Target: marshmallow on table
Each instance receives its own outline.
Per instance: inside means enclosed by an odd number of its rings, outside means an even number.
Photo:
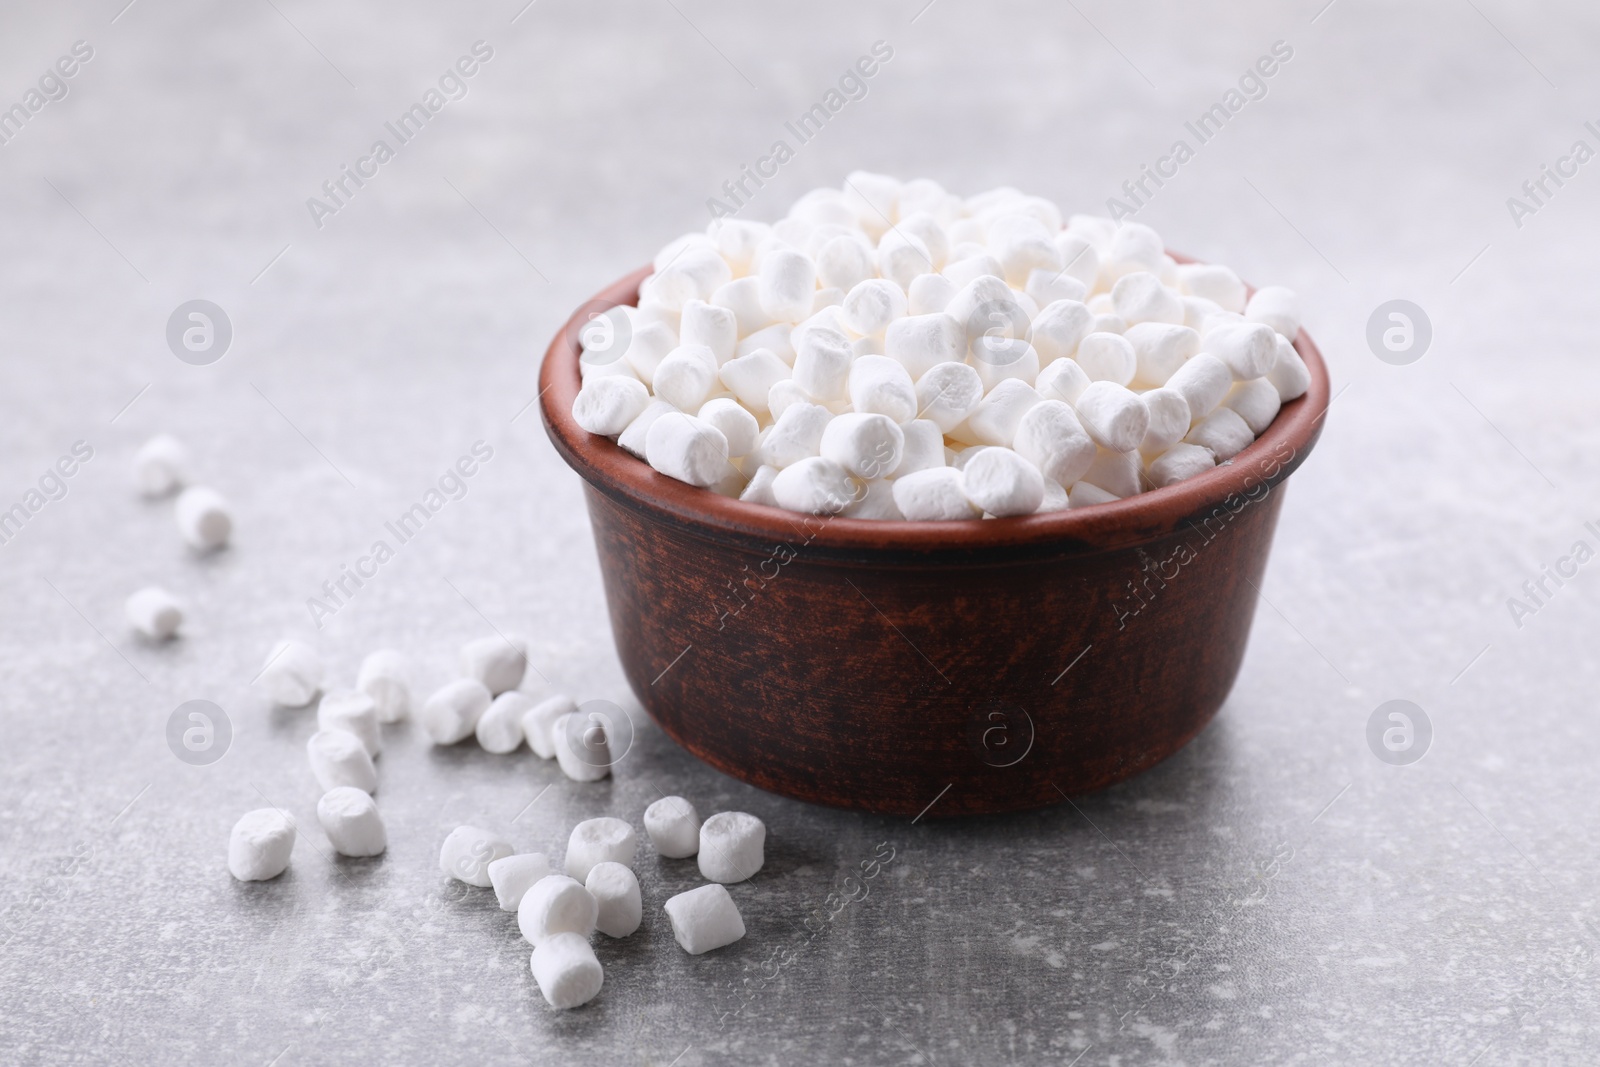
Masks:
[[[371,794],[377,787],[377,777],[374,764],[360,738],[342,729],[319,729],[307,741],[307,753],[312,770],[321,788],[326,791],[342,786],[350,786]]]
[[[669,796],[655,801],[646,808],[643,819],[646,832],[653,846],[660,855],[670,858],[684,858],[697,854],[701,821],[692,803],[683,797]]]
[[[164,640],[174,635],[182,623],[183,613],[178,601],[166,590],[157,586],[150,586],[138,591],[128,598],[125,604],[125,614],[131,624],[143,635],[154,640]]]
[[[1165,323],[1147,322],[1131,326],[1123,336],[1132,347],[1136,361],[1134,379],[1144,386],[1163,386],[1182,365],[1200,350],[1201,335],[1188,326]]]
[[[1297,298],[1293,291],[1283,287],[1269,286],[1257,290],[1250,298],[1243,312],[1246,319],[1252,322],[1263,323],[1292,342],[1298,333],[1300,322]]]
[[[530,960],[531,971],[542,995],[553,1008],[564,1010],[580,1007],[597,996],[603,985],[603,969],[587,939],[575,933],[560,933],[547,939],[533,950]]]
[[[608,861],[630,864],[637,847],[637,834],[628,822],[612,817],[602,817],[582,821],[574,827],[569,837],[563,868],[569,876],[580,881],[586,878],[595,864]]]
[[[698,853],[698,866],[703,877],[712,882],[733,883],[744,881],[758,872],[764,863],[765,824],[758,818],[745,812],[721,812],[710,817],[701,826]]]
[[[554,935],[569,933],[586,938],[594,931],[598,913],[598,903],[581,883],[566,875],[552,874],[534,883],[524,894],[517,910],[518,925],[523,937],[536,947]]]
[[[945,434],[965,420],[984,398],[984,387],[978,371],[962,362],[941,362],[927,369],[916,381],[917,417],[934,423]]]
[[[408,662],[405,656],[396,650],[385,649],[371,653],[363,659],[358,673],[357,688],[372,698],[380,722],[391,723],[403,720],[409,712],[411,700]]]
[[[1182,394],[1170,388],[1160,387],[1139,394],[1140,401],[1145,407],[1149,416],[1148,428],[1138,448],[1145,453],[1159,455],[1183,438],[1192,423],[1189,407]]]
[[[1151,482],[1158,487],[1166,487],[1215,467],[1215,459],[1210,449],[1197,445],[1179,442],[1173,445],[1165,452],[1150,463],[1148,474]]]
[[[1260,378],[1273,368],[1277,358],[1276,336],[1270,327],[1261,323],[1241,322],[1229,322],[1209,331],[1202,340],[1201,350],[1215,356],[1228,367],[1234,380],[1243,381]]]
[[[417,720],[435,745],[453,745],[473,734],[478,721],[491,704],[493,698],[483,683],[472,677],[447,683],[432,694],[417,713]]]
[[[1204,419],[1194,425],[1183,440],[1188,443],[1202,446],[1210,450],[1219,462],[1231,459],[1254,441],[1254,436],[1249,426],[1237,412],[1227,407],[1219,407]]]
[[[1083,427],[1097,445],[1116,452],[1130,452],[1137,449],[1148,429],[1149,414],[1138,395],[1111,381],[1098,381],[1090,384],[1078,398],[1076,410]]]
[[[998,518],[1030,514],[1037,511],[1043,500],[1044,490],[1043,477],[1036,467],[1008,447],[993,447],[985,449],[963,468],[963,486],[968,498],[974,506]]]
[[[697,955],[734,943],[745,936],[745,927],[738,910],[726,888],[719,884],[708,884],[674,896],[667,901],[664,907],[672,926],[675,939],[687,953]]]
[[[187,451],[177,439],[167,434],[159,434],[146,441],[135,454],[132,465],[133,478],[136,489],[143,495],[149,497],[163,496],[182,486],[186,478],[188,463]]]
[[[202,486],[193,486],[182,491],[177,498],[174,508],[175,520],[181,535],[187,544],[198,550],[211,550],[225,546],[231,537],[232,523],[230,507],[224,497],[215,490]]]
[[[700,487],[711,486],[722,478],[728,465],[728,441],[718,429],[697,418],[683,413],[673,412],[664,414],[652,423],[646,435],[645,448],[646,458],[652,468],[663,474]]]
[[[730,397],[721,397],[707,401],[698,411],[696,417],[721,432],[728,443],[729,456],[735,458],[742,457],[750,453],[756,445],[760,429],[756,417],[737,400]]]
[[[528,642],[518,635],[503,636],[496,634],[471,641],[461,647],[460,660],[464,676],[479,681],[493,696],[515,688],[521,683],[528,666]]]
[[[633,871],[621,862],[603,861],[593,866],[585,878],[585,887],[597,903],[596,929],[609,937],[618,938],[627,937],[637,930],[642,920],[642,899],[639,883]]]
[[[1062,487],[1071,485],[1088,470],[1096,455],[1096,446],[1069,405],[1058,400],[1047,400],[1029,409],[1018,424],[1013,445],[1016,453],[1038,469],[1045,478]]]
[[[893,493],[896,505],[908,521],[942,521],[979,518],[981,513],[973,507],[964,490],[962,472],[950,466],[938,466],[900,477],[893,482]]]
[[[1188,405],[1192,419],[1198,421],[1211,413],[1231,388],[1233,380],[1231,371],[1219,358],[1201,351],[1177,369],[1167,381],[1165,387],[1181,394]]]
[[[774,501],[780,508],[807,514],[828,515],[838,514],[860,498],[859,484],[852,472],[833,460],[819,456],[810,456],[793,463],[779,471],[773,479],[771,488]]]
[[[617,436],[649,405],[650,391],[643,383],[634,378],[617,375],[605,375],[586,379],[573,404],[573,418],[587,432],[607,436]]]
[[[368,857],[378,855],[385,851],[387,844],[386,830],[374,800],[369,793],[351,786],[341,786],[330,790],[322,796],[317,805],[318,819],[330,843],[338,854],[350,857]]]
[[[375,757],[381,752],[382,742],[376,704],[369,695],[355,689],[334,689],[324,693],[319,703],[317,714],[318,727],[322,730],[343,730],[358,737],[369,755]]]
[[[1266,376],[1277,390],[1281,401],[1286,403],[1303,395],[1308,390],[1311,380],[1309,371],[1300,355],[1283,335],[1279,334],[1275,339],[1276,356],[1273,367]]]
[[[277,642],[257,679],[275,703],[290,707],[301,707],[309,704],[319,691],[324,674],[324,667],[315,650],[307,644],[297,640],[288,639]]]
[[[1281,406],[1281,402],[1278,391],[1271,381],[1263,377],[1237,383],[1223,401],[1222,405],[1236,411],[1249,427],[1253,435],[1261,435],[1275,418]]]
[[[470,825],[462,825],[451,831],[442,845],[440,856],[440,867],[445,874],[470,885],[487,888],[492,884],[488,869],[491,864],[514,853],[514,847],[498,834]]]
[[[494,860],[488,864],[487,872],[501,910],[516,913],[523,898],[532,886],[552,873],[547,856],[543,853],[535,852],[524,854],[514,854]]]
[[[474,731],[479,744],[485,751],[497,754],[509,753],[519,748],[524,739],[522,723],[524,716],[533,705],[533,699],[522,691],[510,690],[495,697],[478,721]]]
[[[231,831],[228,853],[228,868],[233,877],[241,881],[255,881],[275,878],[285,870],[290,860],[295,838],[294,825],[288,816],[273,807],[249,811],[237,821]]]
[[[569,696],[557,694],[535,703],[524,714],[521,721],[522,731],[530,749],[545,760],[555,758],[557,753],[554,735],[555,724],[562,718],[577,711],[577,704]]]
[[[569,778],[576,781],[597,781],[609,776],[612,759],[608,737],[603,727],[597,724],[584,725],[586,718],[580,711],[562,715],[552,726],[552,737],[559,768]]]

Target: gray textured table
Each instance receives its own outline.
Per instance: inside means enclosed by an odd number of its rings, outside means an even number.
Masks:
[[[92,1063],[934,1063],[1593,1062],[1596,1047],[1594,718],[1596,575],[1586,566],[1517,621],[1506,604],[1598,521],[1593,306],[1600,163],[1589,162],[1514,219],[1506,201],[1594,132],[1600,14],[1590,5],[1547,3],[1537,15],[1501,0],[1202,5],[824,4],[780,12],[727,3],[360,5],[99,0],[0,15],[0,105],[11,106],[81,39],[94,51],[0,150],[0,503],[9,508],[78,440],[94,455],[0,550],[0,729],[0,1061]],[[1341,389],[1319,449],[1292,484],[1242,677],[1216,721],[1184,752],[1140,778],[1055,811],[954,824],[870,819],[788,803],[708,771],[646,724],[613,781],[581,787],[531,756],[430,749],[412,728],[395,730],[379,768],[392,848],[380,861],[330,861],[314,824],[308,712],[271,709],[250,681],[274,638],[313,635],[338,679],[379,645],[408,649],[432,686],[448,677],[458,644],[498,627],[534,636],[536,667],[560,687],[636,707],[615,660],[579,488],[529,410],[538,353],[570,307],[705,215],[705,205],[879,39],[894,57],[746,208],[756,218],[856,167],[935,177],[961,192],[1006,182],[1097,211],[1280,39],[1294,56],[1140,211],[1175,247],[1296,288]],[[558,848],[573,820],[614,811],[634,817],[660,790],[758,813],[772,829],[767,870],[738,891],[751,936],[729,951],[692,959],[673,946],[659,902],[694,881],[689,865],[641,860],[648,920],[634,939],[600,945],[606,989],[586,1010],[556,1015],[539,998],[515,924],[480,893],[452,894],[435,866],[442,835],[467,820],[503,828],[523,847]],[[161,429],[191,443],[198,475],[236,503],[236,544],[204,560],[181,549],[166,505],[141,502],[127,486],[132,448]],[[495,458],[317,634],[304,604],[479,439]],[[307,204],[480,39],[494,52],[425,127],[317,227]],[[231,822],[270,801],[311,824],[286,877],[236,884],[222,866]],[[163,338],[172,309],[199,296],[221,304],[235,327],[227,357],[209,367],[180,364]],[[198,768],[175,760],[163,731],[177,704],[200,696],[226,708],[235,737],[221,762]],[[1368,315],[1395,297],[1425,308],[1434,338],[1420,362],[1390,367],[1367,349]],[[1401,697],[1425,708],[1434,736],[1420,763],[1385,765],[1365,739],[1373,710]],[[191,604],[186,636],[155,648],[126,631],[121,600],[145,582],[166,583]],[[868,896],[832,912],[848,872],[890,849]]]

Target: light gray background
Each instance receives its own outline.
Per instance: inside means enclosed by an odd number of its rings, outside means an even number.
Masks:
[[[3,8],[0,103],[11,104],[79,38],[96,56],[0,156],[0,504],[8,506],[80,438],[95,457],[0,555],[0,864],[0,1060],[81,1063],[937,1063],[1592,1062],[1595,1054],[1595,583],[1592,564],[1518,629],[1505,602],[1597,521],[1593,237],[1600,214],[1600,161],[1590,163],[1519,230],[1504,202],[1600,118],[1593,5],[1464,0],[1196,4],[824,3],[789,8],[692,0],[357,4],[106,0]],[[271,708],[251,680],[276,637],[313,637],[339,682],[376,646],[415,655],[425,690],[449,678],[457,646],[496,627],[533,636],[539,673],[576,694],[635,704],[617,668],[578,481],[552,451],[530,403],[542,348],[572,306],[706,217],[704,202],[880,38],[895,57],[749,207],[757,219],[857,167],[936,179],[967,194],[1005,182],[1093,212],[1281,38],[1295,58],[1140,214],[1177,248],[1298,291],[1339,390],[1321,445],[1292,483],[1243,673],[1213,726],[1165,766],[1073,806],[1008,819],[914,824],[809,808],[755,791],[700,766],[640,718],[639,743],[608,784],[575,785],[532,756],[429,749],[414,730],[392,730],[378,793],[393,845],[382,860],[329,862],[303,751],[313,715]],[[648,919],[632,940],[599,944],[607,985],[587,1009],[557,1015],[539,999],[514,922],[484,897],[452,900],[435,861],[444,834],[470,820],[557,853],[574,820],[610,812],[634,818],[661,790],[759,814],[771,827],[767,869],[735,892],[751,934],[733,949],[692,959],[673,946],[660,903],[696,881],[692,865],[640,859]],[[163,429],[190,443],[196,474],[235,503],[236,542],[210,559],[183,550],[165,503],[137,499],[126,474],[136,444]],[[469,89],[319,231],[303,203],[479,38],[496,51]],[[318,634],[303,603],[480,438],[494,460]],[[307,824],[288,875],[270,884],[236,884],[223,867],[230,824],[270,801]],[[202,295],[227,309],[237,334],[227,358],[208,368],[179,364],[162,338],[172,308]],[[186,767],[165,746],[167,715],[194,696],[226,707],[236,739],[216,766]],[[1400,296],[1426,308],[1436,339],[1416,365],[1382,365],[1363,340],[1371,309]],[[1436,735],[1421,763],[1386,767],[1364,741],[1369,714],[1393,697],[1424,706]],[[166,583],[191,606],[182,640],[153,648],[127,631],[121,601],[145,582]],[[811,940],[801,927],[883,841],[896,859]]]

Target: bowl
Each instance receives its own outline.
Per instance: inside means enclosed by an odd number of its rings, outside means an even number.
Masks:
[[[1284,406],[1266,431],[1233,461],[1170,487],[1086,509],[1025,517],[951,522],[892,522],[803,515],[727,498],[661,475],[605,438],[584,432],[570,416],[580,383],[578,329],[595,310],[634,302],[648,266],[610,285],[579,310],[551,343],[540,371],[541,411],[550,440],[583,481],[618,653],[632,690],[655,721],[677,744],[728,775],[786,797],[875,813],[929,818],[1038,808],[1116,783],[1172,755],[1208,723],[1228,695],[1241,663],[1287,479],[1317,441],[1330,394],[1326,366],[1304,329],[1294,343],[1311,373],[1309,392]]]

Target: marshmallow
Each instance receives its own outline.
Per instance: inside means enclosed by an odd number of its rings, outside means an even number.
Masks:
[[[1049,478],[1044,478],[1044,497],[1035,514],[1043,514],[1066,510],[1070,507],[1070,500],[1067,489],[1057,482]]]
[[[179,531],[185,542],[197,550],[212,550],[226,545],[231,535],[232,521],[228,502],[217,492],[207,487],[193,486],[182,491],[177,497],[174,514]]]
[[[1149,414],[1137,395],[1122,386],[1110,381],[1098,381],[1090,384],[1079,397],[1076,406],[1077,413],[1085,429],[1098,445],[1116,452],[1131,452],[1139,446],[1148,428]]]
[[[1225,266],[1213,264],[1185,264],[1176,267],[1180,290],[1185,294],[1209,300],[1225,310],[1238,313],[1246,310],[1246,288],[1235,272]]]
[[[1164,323],[1147,322],[1129,326],[1124,336],[1132,347],[1136,358],[1135,380],[1146,386],[1161,386],[1188,360],[1200,350],[1200,335],[1190,327]]]
[[[606,436],[617,436],[649,405],[650,391],[643,383],[634,378],[613,374],[586,379],[573,403],[573,418],[587,432]]]
[[[1156,322],[1182,324],[1184,316],[1183,305],[1178,295],[1164,286],[1157,275],[1144,271],[1136,271],[1119,277],[1112,289],[1113,310],[1132,326],[1144,322]]]
[[[949,258],[950,246],[949,237],[938,219],[926,211],[902,211],[894,227],[903,235],[918,240],[928,252],[931,262],[924,269],[934,273],[941,268]]]
[[[1060,273],[1065,264],[1060,251],[1052,238],[1041,229],[1035,232],[1017,234],[1008,238],[995,251],[1008,283],[1018,289],[1024,288],[1033,274],[1037,271],[1049,277]]]
[[[146,497],[161,497],[179,488],[184,484],[188,465],[187,451],[177,439],[167,434],[159,434],[146,441],[135,454],[132,465],[133,480],[137,490]]]
[[[626,864],[631,862],[637,846],[637,836],[631,825],[622,819],[603,817],[579,822],[570,833],[563,867],[569,877],[582,881],[596,864],[608,861]]]
[[[827,425],[819,443],[820,456],[837,464],[849,473],[867,479],[886,478],[901,463],[904,447],[904,433],[894,420],[883,414],[860,412],[851,412],[834,417]]]
[[[1079,481],[1069,490],[1069,508],[1074,510],[1095,505],[1117,501],[1119,497],[1085,481]]]
[[[732,359],[739,339],[737,317],[730,309],[718,307],[699,300],[691,300],[684,305],[679,334],[680,345],[707,349],[713,353],[716,364],[719,368]]]
[[[907,314],[907,297],[905,291],[894,282],[881,278],[870,278],[860,282],[849,291],[842,304],[845,325],[858,336],[881,336],[891,322]]]
[[[511,690],[496,696],[478,721],[474,731],[479,744],[487,753],[504,754],[517,750],[524,740],[522,721],[525,714],[533,705],[533,699],[521,691]]]
[[[623,432],[619,437],[617,443],[619,447],[643,461],[646,457],[646,445],[648,430],[660,417],[677,410],[671,405],[659,399],[653,399],[646,408]]]
[[[1106,381],[1125,387],[1133,380],[1137,363],[1134,347],[1124,336],[1112,333],[1089,333],[1080,343],[1074,358],[1091,382]]]
[[[688,954],[697,955],[734,943],[745,936],[744,923],[731,896],[722,884],[708,884],[671,897],[664,906],[672,927],[675,939]]]
[[[1026,341],[991,334],[978,337],[972,344],[973,364],[986,391],[992,392],[1000,382],[1010,379],[1019,380],[1030,387],[1040,372],[1041,362],[1036,350]]]
[[[350,786],[340,786],[330,790],[321,797],[317,806],[318,819],[331,845],[338,854],[350,857],[369,857],[381,854],[387,847],[386,830],[376,805],[369,793]]]
[[[779,507],[808,514],[830,515],[839,513],[858,497],[859,489],[849,470],[833,460],[817,456],[802,458],[779,471],[772,483],[772,495]]]
[[[963,323],[945,311],[926,315],[910,316],[894,320],[885,331],[884,354],[900,362],[915,380],[939,363],[963,362],[967,349],[966,329]]]
[[[460,658],[463,674],[482,683],[493,696],[520,686],[528,667],[528,642],[520,636],[495,634],[471,641],[460,649]]]
[[[1151,462],[1148,473],[1149,480],[1158,487],[1166,487],[1215,467],[1215,459],[1210,449],[1193,444],[1177,443]]]
[[[131,624],[143,635],[154,640],[164,640],[173,636],[182,622],[183,612],[177,600],[162,587],[151,586],[140,590],[128,598],[125,604],[125,614]]]
[[[1013,445],[1017,454],[1037,468],[1046,478],[1063,487],[1073,484],[1088,470],[1096,455],[1096,447],[1069,404],[1056,400],[1046,400],[1030,409],[1018,423]]]
[[[946,265],[941,274],[955,286],[958,292],[978,277],[989,276],[1004,281],[1004,269],[997,258],[985,251],[974,255],[960,258]]]
[[[441,847],[440,866],[444,874],[471,885],[486,888],[492,885],[488,870],[490,864],[514,853],[513,845],[498,835],[472,825],[460,825],[449,834]]]
[[[603,861],[591,867],[584,882],[585,888],[597,902],[596,930],[612,938],[627,937],[637,930],[642,921],[642,899],[638,879],[630,868],[619,862]]]
[[[874,251],[860,238],[847,235],[831,237],[817,252],[816,267],[819,282],[826,287],[836,287],[847,292],[861,282],[874,276]]]
[[[737,277],[747,274],[760,241],[770,232],[770,227],[765,224],[727,217],[723,217],[713,221],[708,228],[707,234]]]
[[[647,385],[651,383],[655,372],[660,363],[677,344],[675,331],[661,322],[647,322],[633,327],[633,331],[624,354],[624,360]]]
[[[1090,383],[1090,379],[1082,367],[1073,359],[1065,358],[1049,363],[1040,373],[1035,382],[1035,389],[1043,398],[1062,401],[1070,405],[1075,404]]]
[[[1099,257],[1095,244],[1080,233],[1068,231],[1055,235],[1055,242],[1062,258],[1064,276],[1074,278],[1087,289],[1094,285],[1099,269]]]
[[[535,883],[523,896],[517,909],[518,925],[523,937],[536,947],[557,934],[572,934],[586,939],[593,931],[598,914],[598,903],[580,882],[566,875],[552,874]]]
[[[237,821],[231,831],[228,852],[228,868],[233,877],[241,881],[257,881],[275,878],[285,870],[289,863],[295,839],[295,825],[287,815],[273,808],[264,808],[248,812]]]
[[[978,518],[980,514],[968,499],[963,489],[962,471],[946,466],[938,466],[912,473],[896,479],[893,483],[893,494],[896,505],[908,521],[939,521]]]
[[[1293,291],[1283,287],[1269,286],[1257,290],[1250,298],[1243,312],[1248,321],[1265,324],[1292,342],[1299,331],[1300,321],[1297,298]]]
[[[759,464],[769,465],[781,470],[805,458],[818,455],[822,436],[833,416],[827,409],[819,405],[801,402],[791,405],[778,415],[775,422],[763,435],[753,455]]]
[[[968,365],[958,362],[942,362],[930,367],[916,381],[917,418],[934,422],[942,432],[948,432],[967,418],[983,399],[984,387],[978,372]]]
[[[1300,355],[1283,335],[1278,334],[1275,341],[1276,355],[1274,364],[1267,376],[1277,390],[1281,401],[1286,403],[1303,395],[1308,390],[1311,380],[1309,371]]]
[[[657,419],[650,427],[646,437],[646,458],[652,468],[661,473],[692,485],[703,487],[713,485],[725,475],[728,461],[728,441],[719,430],[698,418],[680,413],[668,413]]]
[[[556,722],[565,716],[577,712],[577,705],[570,697],[563,695],[554,695],[534,704],[522,717],[521,726],[529,747],[543,759],[551,759],[556,757],[554,730]]]
[[[324,673],[323,665],[315,650],[303,642],[291,639],[278,641],[257,679],[275,704],[291,707],[301,707],[309,704],[319,691]]]
[[[1149,417],[1148,427],[1139,447],[1142,452],[1153,455],[1160,455],[1184,437],[1191,424],[1190,410],[1186,401],[1178,391],[1163,387],[1150,390],[1139,395],[1140,400],[1147,410]]]
[[[1080,484],[1086,482],[1120,499],[1138,495],[1141,491],[1142,465],[1137,451],[1120,452],[1102,448],[1097,451],[1095,459],[1080,480]]]
[[[1218,462],[1229,460],[1251,444],[1254,438],[1249,426],[1237,412],[1227,407],[1219,407],[1192,427],[1183,441],[1207,448],[1214,454]]]
[[[758,818],[745,812],[721,812],[710,817],[701,825],[698,855],[698,864],[701,875],[709,881],[729,884],[744,881],[758,872],[764,863],[765,824]]]
[[[1198,421],[1213,411],[1232,386],[1232,373],[1222,361],[1208,353],[1200,353],[1188,360],[1167,380],[1165,387],[1181,394],[1187,403],[1193,420]]]
[[[608,735],[602,726],[587,721],[581,712],[573,712],[559,717],[552,726],[552,737],[559,768],[570,779],[577,781],[597,781],[609,776],[612,759]]]
[[[963,471],[963,487],[972,505],[999,518],[1030,514],[1037,511],[1043,500],[1044,491],[1043,478],[1038,468],[1007,447],[985,448],[966,465]]]
[[[942,432],[936,423],[926,419],[917,419],[906,423],[901,428],[905,441],[903,454],[899,465],[889,472],[891,477],[896,478],[919,471],[944,464]]]
[[[409,670],[407,658],[398,651],[385,649],[371,653],[363,659],[358,673],[357,688],[372,698],[380,722],[391,723],[403,720],[409,712],[411,696],[408,678]]]
[[[1094,317],[1087,306],[1075,299],[1055,301],[1045,306],[1034,319],[1031,326],[1031,341],[1038,353],[1042,364],[1047,366],[1058,360],[1073,355],[1083,339],[1091,333]]]
[[[716,358],[709,347],[701,345],[681,345],[670,352],[656,369],[652,384],[655,395],[682,411],[694,411],[708,398],[718,377]]]
[[[904,423],[916,417],[919,409],[916,387],[904,366],[889,357],[878,355],[866,355],[856,359],[849,371],[847,387],[852,408],[855,412],[876,413],[887,416],[895,423]]]
[[[791,368],[769,349],[759,348],[747,355],[736,357],[722,366],[719,372],[720,381],[732,392],[740,404],[758,414],[768,409],[768,396],[773,385],[791,377]]]
[[[684,858],[697,854],[701,821],[693,805],[681,796],[662,797],[648,806],[643,815],[645,830],[653,846],[660,855],[670,858]]]
[[[735,399],[727,397],[720,397],[706,402],[699,410],[696,417],[722,433],[728,443],[729,457],[743,457],[754,449],[759,432],[759,425],[755,416]]]
[[[892,229],[882,235],[877,248],[877,260],[879,271],[883,278],[891,280],[903,290],[908,287],[913,279],[920,274],[936,270],[936,264],[932,253],[925,243],[917,237],[896,229]]]
[[[776,318],[764,309],[760,295],[760,282],[759,277],[751,276],[733,280],[713,292],[710,303],[714,306],[727,308],[735,314],[739,337],[745,337],[773,323]],[[662,349],[660,355],[664,356],[666,349]]]
[[[1276,336],[1270,327],[1261,323],[1226,323],[1208,332],[1202,340],[1201,350],[1213,355],[1227,365],[1235,381],[1246,381],[1262,377],[1271,370],[1277,360]]]
[[[762,310],[774,321],[798,322],[810,315],[813,295],[816,287],[816,270],[814,262],[804,254],[790,249],[777,249],[763,256],[758,275],[758,297]]]
[[[904,517],[893,500],[893,481],[888,478],[860,481],[856,498],[839,513],[841,517],[849,518],[879,520],[903,520]]]
[[[1101,265],[1100,278],[1113,281],[1136,271],[1158,272],[1165,254],[1160,236],[1151,228],[1142,224],[1124,221],[1114,229],[1107,243]]]
[[[786,322],[772,325],[749,334],[742,339],[736,349],[736,356],[745,356],[764,348],[770,350],[787,365],[792,365],[795,357],[794,340],[794,326]]]
[[[318,729],[307,741],[307,751],[312,770],[322,790],[327,791],[342,786],[351,786],[371,794],[377,787],[377,774],[371,758],[358,737],[343,730]]]
[[[1221,306],[1210,300],[1194,296],[1184,296],[1184,325],[1194,329],[1198,332],[1203,332],[1205,321],[1214,316],[1227,314]]]
[[[603,985],[603,970],[592,948],[584,937],[574,933],[563,933],[550,937],[534,949],[530,961],[531,970],[542,995],[554,1009],[567,1010],[581,1006],[597,996]]]
[[[1041,307],[1060,300],[1081,301],[1088,295],[1087,287],[1079,280],[1059,271],[1036,269],[1031,272],[1023,291]]]
[[[1122,317],[1113,313],[1097,314],[1092,321],[1091,332],[1100,332],[1124,334],[1129,326]]]
[[[382,742],[376,705],[370,696],[356,689],[335,689],[324,692],[318,706],[317,717],[318,728],[322,730],[344,730],[360,739],[369,756],[375,757],[381,752]]]
[[[813,300],[813,315],[825,308],[842,305],[846,291],[840,288],[832,287],[818,288]]]
[[[980,444],[1010,446],[1013,440],[1016,427],[1025,413],[1044,399],[1029,384],[1019,379],[1006,379],[998,384],[974,409],[965,421],[949,431],[948,436],[965,444]]]
[[[1263,433],[1275,418],[1281,406],[1281,401],[1276,387],[1266,377],[1238,382],[1223,401],[1223,406],[1233,410],[1244,420],[1254,436]]]
[[[779,469],[769,465],[759,465],[738,497],[741,502],[760,504],[777,508],[776,498],[772,495],[772,487]]]
[[[468,678],[454,681],[436,690],[425,702],[417,714],[417,720],[435,745],[453,745],[473,734],[478,721],[491,704],[493,698],[489,690],[478,679]]]
[[[810,395],[820,400],[828,400],[844,397],[854,355],[847,337],[830,329],[818,328],[809,331],[797,342],[793,373],[793,381]]]
[[[535,852],[524,854],[513,854],[491,861],[487,867],[487,872],[501,910],[516,913],[525,895],[532,886],[552,873],[548,859],[544,853]]]
[[[785,411],[793,406],[814,404],[816,400],[789,378],[775,383],[768,392],[767,405],[771,417],[776,420],[782,417]],[[827,413],[831,416],[831,410]]]
[[[958,286],[950,279],[942,274],[929,273],[919,275],[913,280],[907,292],[907,314],[917,316],[935,313],[944,311],[958,290]]]

